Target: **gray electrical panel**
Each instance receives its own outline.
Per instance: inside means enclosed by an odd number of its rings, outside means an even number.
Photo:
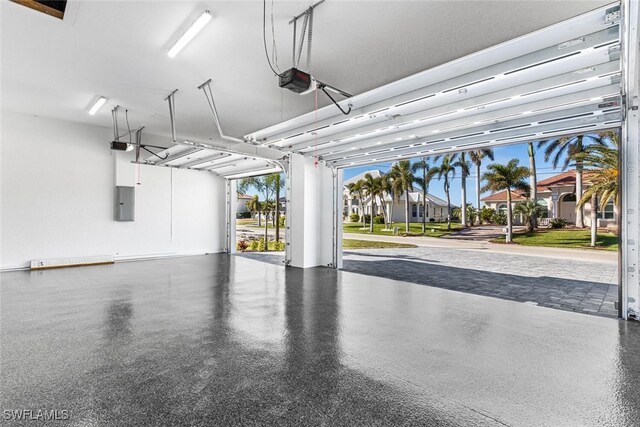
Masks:
[[[116,186],[115,209],[115,221],[134,221],[135,217],[135,187]]]

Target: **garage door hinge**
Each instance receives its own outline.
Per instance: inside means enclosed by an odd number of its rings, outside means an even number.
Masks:
[[[610,24],[614,24],[619,22],[621,18],[620,5],[616,5],[616,6],[610,8],[606,10],[605,15],[605,23]]]

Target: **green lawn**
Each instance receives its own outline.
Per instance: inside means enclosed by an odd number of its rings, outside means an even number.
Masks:
[[[416,248],[416,245],[390,242],[372,241],[349,239],[343,239],[343,249],[369,249],[392,248]]]
[[[513,242],[525,246],[557,247],[564,248],[590,248],[591,233],[589,229],[552,229],[548,230],[540,230],[532,232],[513,234]],[[597,241],[596,249],[618,251],[618,237],[614,234],[599,231]],[[500,238],[491,240],[495,243],[504,243],[504,238]]]
[[[264,220],[259,227],[257,219],[250,218],[248,219],[237,219],[236,221],[236,225],[239,226],[243,226],[253,228],[260,228],[264,229]],[[267,228],[275,228],[272,224],[272,222],[270,218],[269,223]]]
[[[362,229],[362,223],[349,223],[343,223],[343,232],[348,233],[367,234],[384,235],[391,236],[393,231],[383,231],[384,225],[382,224],[374,224],[374,233],[369,233],[369,227]],[[427,223],[425,236],[434,237],[439,237],[452,233],[447,230],[447,223]],[[422,235],[422,223],[410,223],[410,235]],[[405,223],[395,223],[394,225],[398,227],[400,236],[405,233]],[[461,228],[460,224],[453,223],[452,226],[452,231],[457,230]]]

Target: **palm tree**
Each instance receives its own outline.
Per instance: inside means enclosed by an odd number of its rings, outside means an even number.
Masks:
[[[536,202],[532,197],[527,200],[523,201],[516,204],[513,210],[514,214],[521,214],[527,226],[527,231],[530,232],[534,230],[535,226],[535,219],[539,216],[544,212],[544,207]]]
[[[494,154],[492,149],[488,148],[481,149],[475,150],[468,152],[470,160],[473,162],[476,168],[476,207],[480,213],[481,183],[481,166],[483,158],[488,158],[493,161],[494,159]],[[482,223],[480,217],[478,217],[478,223]]]
[[[534,201],[537,205],[537,175],[535,159],[535,150],[532,142],[528,142],[528,146],[529,166],[531,175],[530,176],[530,199]],[[537,217],[542,214],[542,210],[541,212],[534,211],[531,220],[531,226],[535,229],[537,225]]]
[[[379,195],[385,223],[385,230],[386,228],[388,231],[391,221],[390,215],[391,211],[388,216],[386,208],[385,194],[393,194],[393,185],[391,177],[388,173],[379,178],[380,186],[381,191]]]
[[[260,227],[261,225],[260,212],[260,206],[261,206],[258,195],[254,195],[251,200],[250,199],[247,203],[247,208],[252,212],[254,212],[258,214],[259,224]]]
[[[451,225],[452,211],[450,197],[450,179],[455,176],[456,168],[454,160],[456,154],[447,154],[442,157],[442,161],[439,166],[432,167],[429,173],[430,177],[437,176],[439,180],[444,178],[444,189],[447,201],[447,229],[451,231]],[[438,156],[435,160],[439,160]]]
[[[371,173],[367,173],[364,177],[363,183],[362,185],[365,190],[370,198],[370,204],[371,208],[370,213],[370,232],[372,233],[374,230],[373,222],[374,214],[375,203],[375,199],[381,191],[381,184],[379,180],[371,175]]]
[[[588,134],[590,135],[581,135],[569,137],[562,137],[557,139],[542,141],[538,142],[538,148],[546,145],[545,154],[545,162],[552,158],[553,167],[557,168],[562,157],[565,156],[563,163],[562,170],[566,170],[573,160],[574,161],[576,178],[576,196],[578,199],[582,198],[583,192],[583,171],[584,165],[579,154],[585,152],[586,147],[592,144],[604,145],[604,141],[597,135]],[[580,206],[576,213],[576,227],[580,228],[584,228],[583,210]]]
[[[591,246],[596,246],[597,234],[597,219],[598,197],[600,200],[600,205],[605,206],[612,198],[616,205],[618,204],[619,192],[618,144],[619,142],[618,132],[607,131],[599,134],[601,142],[609,141],[611,146],[598,144],[588,146],[582,154],[576,156],[576,160],[582,161],[584,166],[595,169],[589,171],[587,178],[591,185],[584,193],[577,203],[577,208],[583,208],[587,201],[590,201],[591,207]]]
[[[507,194],[507,224],[506,243],[512,243],[512,197],[511,193],[512,189],[519,190],[525,192],[529,192],[529,185],[526,181],[530,174],[529,168],[525,167],[519,166],[519,159],[512,159],[505,165],[495,163],[491,164],[486,168],[489,170],[482,175],[482,179],[488,181],[481,191],[489,191],[496,192],[506,190]]]
[[[415,181],[415,177],[412,172],[410,161],[406,160],[402,160],[393,164],[391,168],[391,175],[393,178],[393,185],[394,193],[400,194],[405,193],[405,227],[407,234],[410,230],[409,225],[409,192],[412,188]]]
[[[365,222],[363,202],[364,199],[363,194],[364,190],[363,186],[363,179],[353,183],[348,184],[347,187],[350,193],[350,194],[354,193],[358,194],[359,202],[360,221],[362,222],[363,229],[366,225]]]
[[[419,186],[422,192],[423,211],[422,212],[422,234],[426,233],[427,196],[429,185],[431,178],[429,174],[431,167],[428,163],[428,158],[424,157],[419,161],[412,164],[412,173],[422,172],[422,176],[414,178],[414,182]]]
[[[466,179],[470,172],[470,163],[467,159],[465,152],[461,152],[458,157],[458,161],[453,164],[461,169],[461,206],[467,206],[466,187]],[[467,227],[467,209],[461,209],[461,223],[463,227]]]

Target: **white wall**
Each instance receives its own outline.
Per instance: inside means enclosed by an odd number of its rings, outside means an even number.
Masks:
[[[137,166],[130,163],[133,153],[113,153],[107,145],[112,135],[108,129],[25,115],[2,112],[0,228],[0,269],[27,267],[30,260],[95,255],[114,255],[116,259],[218,252],[224,248],[225,182],[211,173],[149,166],[140,166],[141,185],[137,185]],[[135,222],[114,222],[114,194],[116,185],[136,186]],[[143,143],[158,144],[158,140],[143,134]]]

